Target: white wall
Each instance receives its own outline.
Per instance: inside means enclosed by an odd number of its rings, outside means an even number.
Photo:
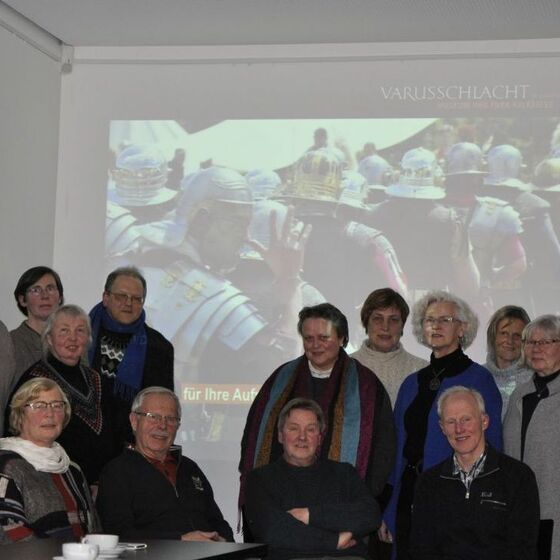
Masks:
[[[0,221],[0,319],[12,328],[20,323],[22,316],[15,304],[12,293],[18,278],[25,269],[38,264],[52,265],[53,254],[60,103],[60,64],[49,54],[43,52],[39,46],[23,39],[11,25],[7,25],[0,12],[0,69],[1,73],[0,104],[0,185],[1,192]],[[47,39],[51,47],[56,47],[55,41]]]

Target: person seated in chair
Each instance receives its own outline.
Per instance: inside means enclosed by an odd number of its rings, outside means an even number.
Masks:
[[[274,462],[248,472],[246,491],[246,513],[249,526],[257,542],[263,542],[269,545],[268,560],[285,560],[293,558],[319,558],[327,556],[367,558],[367,548],[363,541],[364,537],[379,527],[381,520],[379,506],[354,467],[349,464],[318,458],[318,450],[326,430],[326,425],[321,407],[312,399],[296,398],[289,401],[280,412],[278,423],[278,439],[283,447],[283,455]]]
[[[233,534],[215,501],[210,483],[196,463],[182,455],[179,447],[172,447],[180,422],[181,408],[177,397],[171,390],[161,387],[148,387],[137,394],[133,402],[130,420],[135,438],[135,445],[107,464],[101,474],[97,505],[104,529],[108,533],[113,533],[129,539],[178,539],[188,541],[233,541]]]
[[[482,560],[510,559],[533,560],[537,558],[537,541],[539,529],[539,499],[535,475],[527,465],[496,450],[486,442],[485,433],[490,421],[481,393],[474,389],[458,385],[449,388],[442,393],[437,404],[440,426],[454,451],[452,456],[420,475],[416,485],[413,507],[409,557],[415,560],[429,560],[444,559],[465,560],[475,558]]]

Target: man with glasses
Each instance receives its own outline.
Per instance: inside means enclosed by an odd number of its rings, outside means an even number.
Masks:
[[[486,443],[485,432],[490,423],[482,395],[475,389],[454,385],[440,395],[437,405],[440,427],[454,452],[452,456],[422,474],[417,481],[414,501],[409,556],[413,559],[451,558],[458,560],[474,558],[493,560],[498,558],[535,559],[537,552],[537,540],[539,528],[539,498],[535,476],[530,468],[519,461],[497,451]]]
[[[97,505],[104,529],[108,533],[118,534],[122,539],[174,539],[188,541],[233,541],[233,534],[214,499],[212,489],[207,479],[196,463],[181,454],[180,447],[173,444],[181,419],[181,410],[177,396],[171,391],[162,387],[149,387],[139,392],[135,397],[130,415],[130,421],[135,437],[135,447],[124,450],[122,454],[107,465],[101,475]]]
[[[160,333],[146,324],[144,306],[147,289],[146,281],[140,271],[135,267],[121,267],[111,272],[107,278],[101,302],[91,310],[90,315],[92,326],[92,342],[88,354],[90,365],[111,382],[115,404],[115,428],[118,439],[131,441],[132,436],[128,420],[129,407],[137,393],[143,388],[155,385],[174,390],[173,369],[174,351],[171,343]]]

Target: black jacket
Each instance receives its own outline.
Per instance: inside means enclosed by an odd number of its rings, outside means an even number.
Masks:
[[[308,467],[295,467],[280,458],[276,462],[250,471],[247,478],[246,511],[248,523],[257,542],[263,542],[269,545],[268,560],[283,560],[294,558],[332,556],[350,556],[367,558],[367,549],[360,539],[380,526],[381,520],[379,506],[352,465],[323,459]],[[351,531],[357,543],[354,547],[337,551],[338,537],[341,531]],[[309,525],[295,519],[287,510],[306,506],[309,510]]]
[[[127,449],[118,457],[106,465],[101,474],[97,506],[105,532],[119,535],[124,539],[180,539],[183,534],[195,530],[216,531],[228,541],[233,541],[233,534],[215,501],[210,484],[201,470],[195,462],[181,455],[179,449],[174,449],[173,453],[178,459],[176,488],[149,462],[138,452]]]
[[[465,487],[458,474],[453,474],[453,456],[423,473],[416,483],[410,546],[410,556],[415,560],[537,560],[537,542],[540,517],[538,491],[535,476],[528,466],[488,446],[486,459],[483,470],[472,482],[468,497]]]

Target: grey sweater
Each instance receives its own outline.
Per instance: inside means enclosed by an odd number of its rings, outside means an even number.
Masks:
[[[9,332],[14,346],[16,364],[15,369],[15,374],[12,386],[13,387],[17,381],[26,370],[43,357],[41,339],[41,335],[27,325],[26,321],[23,321],[20,326]]]
[[[521,433],[523,402],[523,396],[536,391],[535,385],[532,380],[517,387],[510,398],[510,403],[504,421],[504,449],[507,454],[517,459],[521,459],[533,470],[535,474],[539,491],[541,514],[541,519],[553,519],[554,525],[551,560],[560,560],[560,447],[558,443],[560,436],[560,376],[548,383],[549,396],[540,400],[532,416],[527,429],[525,443],[524,456],[521,458]]]

